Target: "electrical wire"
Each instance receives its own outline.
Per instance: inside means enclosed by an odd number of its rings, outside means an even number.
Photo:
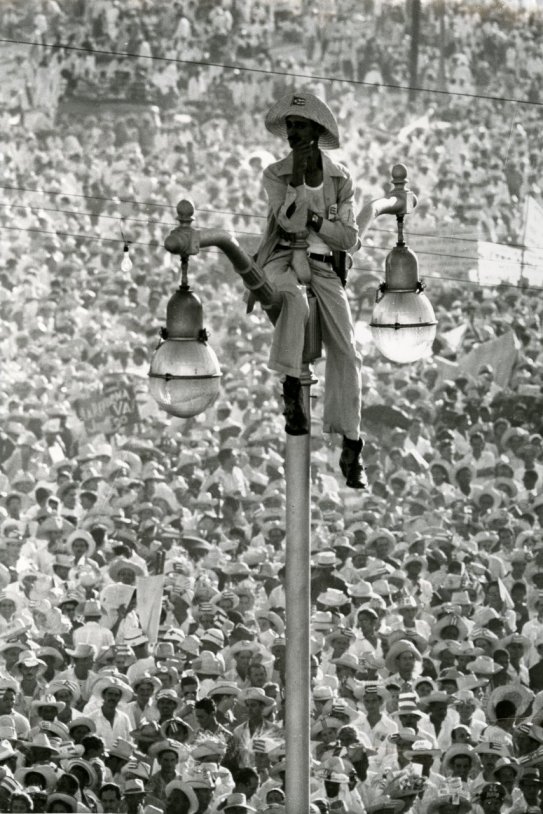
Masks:
[[[67,215],[82,216],[152,225],[177,226],[175,222],[170,222],[141,219],[123,216],[107,215],[100,213],[86,212],[34,206],[26,204],[12,204],[8,202],[1,202],[0,207],[8,207],[27,209],[33,211],[60,212]],[[121,203],[147,207],[152,206],[174,210],[174,206],[170,204],[149,203],[144,201],[111,198],[58,191],[33,189],[8,185],[0,185],[0,189],[29,193],[97,200],[117,204]],[[442,241],[447,240],[469,243],[479,244],[479,239],[460,236],[445,236],[406,229],[406,236],[411,237],[424,237]],[[267,217],[256,213],[240,212],[226,210],[195,208],[195,212],[206,214],[220,214],[232,217],[255,219],[264,219]],[[543,247],[527,247],[522,244],[493,241],[485,241],[494,246],[502,246],[508,248],[524,249],[530,251],[543,251]],[[477,259],[475,258],[466,258],[462,255],[425,252],[420,251],[419,253],[433,254],[454,259]],[[372,231],[390,234],[397,234],[394,229],[372,226]],[[260,233],[240,230],[236,229],[236,233],[241,235],[259,237]],[[373,246],[365,243],[365,248],[374,249],[384,249],[385,247]],[[525,264],[532,267],[534,264]]]
[[[88,240],[98,242],[105,242],[122,244],[125,242],[118,238],[111,238],[93,235],[48,230],[29,227],[28,228],[3,225],[0,224],[0,230],[23,232],[75,238],[83,241]],[[478,287],[495,289],[500,286],[518,289],[524,291],[543,291],[543,287],[524,286],[512,283],[502,282],[495,284],[486,284],[461,278],[457,278],[441,275],[424,274],[424,279],[428,279],[474,285]],[[362,271],[382,275],[384,271],[379,268],[365,267],[353,265],[352,270]],[[155,248],[163,248],[161,243],[157,241],[146,242],[142,241],[130,241],[132,245],[145,246]],[[223,252],[212,249],[201,249],[200,254],[213,254],[223,257]]]
[[[4,38],[0,38],[0,43],[32,46],[106,56],[134,58],[139,60],[158,61],[170,63],[191,65],[201,67],[212,67],[241,72],[263,74],[277,76],[286,76],[322,82],[333,82],[365,87],[390,89],[403,91],[428,93],[472,99],[478,99],[503,103],[510,103],[521,104],[534,107],[543,107],[543,102],[533,100],[482,94],[470,93],[466,91],[453,91],[441,89],[381,82],[369,82],[341,77],[327,76],[253,67],[233,64],[186,59],[153,55],[144,55],[132,52],[125,52],[76,46],[59,43],[47,43],[28,40],[20,40]]]
[[[0,207],[16,208],[33,211],[45,211],[56,212],[71,215],[80,215],[86,217],[102,217],[106,219],[117,220],[125,222],[134,222],[152,225],[161,225],[175,227],[177,224],[155,221],[150,221],[114,216],[94,216],[90,213],[79,213],[69,210],[51,209],[13,204],[0,203]],[[435,252],[427,250],[418,250],[417,255],[425,255],[442,258],[447,260],[456,259],[477,263],[479,259],[478,255],[472,257],[441,252]],[[379,246],[361,243],[360,248],[372,251],[390,251],[390,246]],[[260,233],[243,231],[236,229],[236,234],[248,237],[260,237]],[[524,268],[540,268],[540,265],[524,261],[522,264]],[[162,245],[158,243],[146,243],[142,241],[129,241],[137,245]],[[494,262],[502,265],[514,265],[514,261],[503,260]],[[98,240],[102,239],[112,241],[116,239],[97,236],[89,236],[90,238]],[[73,236],[69,233],[56,231],[49,233]],[[20,226],[20,231],[41,231],[37,229],[25,229]],[[124,239],[116,242],[125,242]],[[17,227],[4,227],[14,229]]]
[[[117,204],[127,204],[148,207],[152,207],[175,210],[175,206],[171,204],[164,204],[156,202],[141,201],[116,197],[112,198],[105,196],[91,195],[79,193],[73,193],[61,190],[47,190],[0,184],[0,189],[61,197],[72,197],[81,199],[85,199]],[[266,219],[266,215],[261,215],[254,213],[233,213],[228,210],[220,210],[199,208],[195,207],[196,212],[212,214],[222,214],[229,215],[236,214],[240,216],[261,219]]]
[[[176,227],[177,223],[173,221],[169,222],[149,220],[129,217],[109,215],[73,210],[67,210],[49,207],[39,207],[22,204],[17,204],[6,202],[0,202],[0,208],[17,209],[21,209],[27,211],[56,213],[78,217],[96,218],[104,220],[110,220],[126,222],[131,222],[151,226],[156,225],[167,226],[171,228]],[[247,234],[258,234],[256,233],[244,233]]]

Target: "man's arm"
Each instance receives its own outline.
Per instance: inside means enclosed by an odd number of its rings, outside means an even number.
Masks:
[[[333,220],[324,218],[318,230],[319,236],[334,250],[344,251],[355,250],[359,247],[358,234],[354,211],[354,191],[352,179],[348,176],[344,178],[338,178],[339,183],[337,197],[337,217]]]
[[[304,184],[295,187],[286,180],[290,177],[274,173],[273,166],[265,169],[263,177],[263,184],[268,200],[269,206],[279,226],[286,232],[292,234],[305,230],[308,210],[306,189]]]

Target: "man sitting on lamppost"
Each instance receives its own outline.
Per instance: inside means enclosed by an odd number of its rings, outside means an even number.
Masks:
[[[343,440],[340,467],[349,487],[364,488],[366,484],[361,457],[363,443],[359,434],[361,403],[361,357],[356,348],[351,313],[345,289],[347,252],[358,247],[358,234],[354,213],[354,192],[350,174],[344,166],[332,160],[321,148],[339,148],[338,127],[332,112],[322,100],[309,92],[290,92],[274,104],[266,116],[265,126],[273,134],[287,139],[292,151],[287,157],[264,169],[263,182],[269,204],[267,225],[255,260],[264,271],[269,282],[285,296],[275,327],[268,366],[285,376],[283,390],[287,434],[305,435],[309,428],[301,390],[302,359],[309,308],[306,285],[310,287],[316,298],[326,355],[323,424],[324,432],[342,434]],[[299,251],[300,242],[307,241],[307,250]]]

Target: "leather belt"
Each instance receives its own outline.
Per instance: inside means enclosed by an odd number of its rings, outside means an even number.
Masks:
[[[332,254],[328,255],[313,253],[308,253],[308,258],[312,259],[318,262],[333,264],[333,258]],[[281,244],[277,244],[274,251],[285,250],[290,250],[293,248],[289,245]]]
[[[328,263],[333,264],[333,255],[325,255],[314,253],[308,253],[309,258],[322,263]]]

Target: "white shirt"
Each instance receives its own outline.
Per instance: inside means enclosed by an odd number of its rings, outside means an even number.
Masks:
[[[93,711],[92,716],[96,726],[96,735],[102,737],[105,743],[106,749],[110,749],[117,738],[130,739],[131,724],[128,715],[120,710],[116,710],[113,725],[104,717],[101,709]]]

